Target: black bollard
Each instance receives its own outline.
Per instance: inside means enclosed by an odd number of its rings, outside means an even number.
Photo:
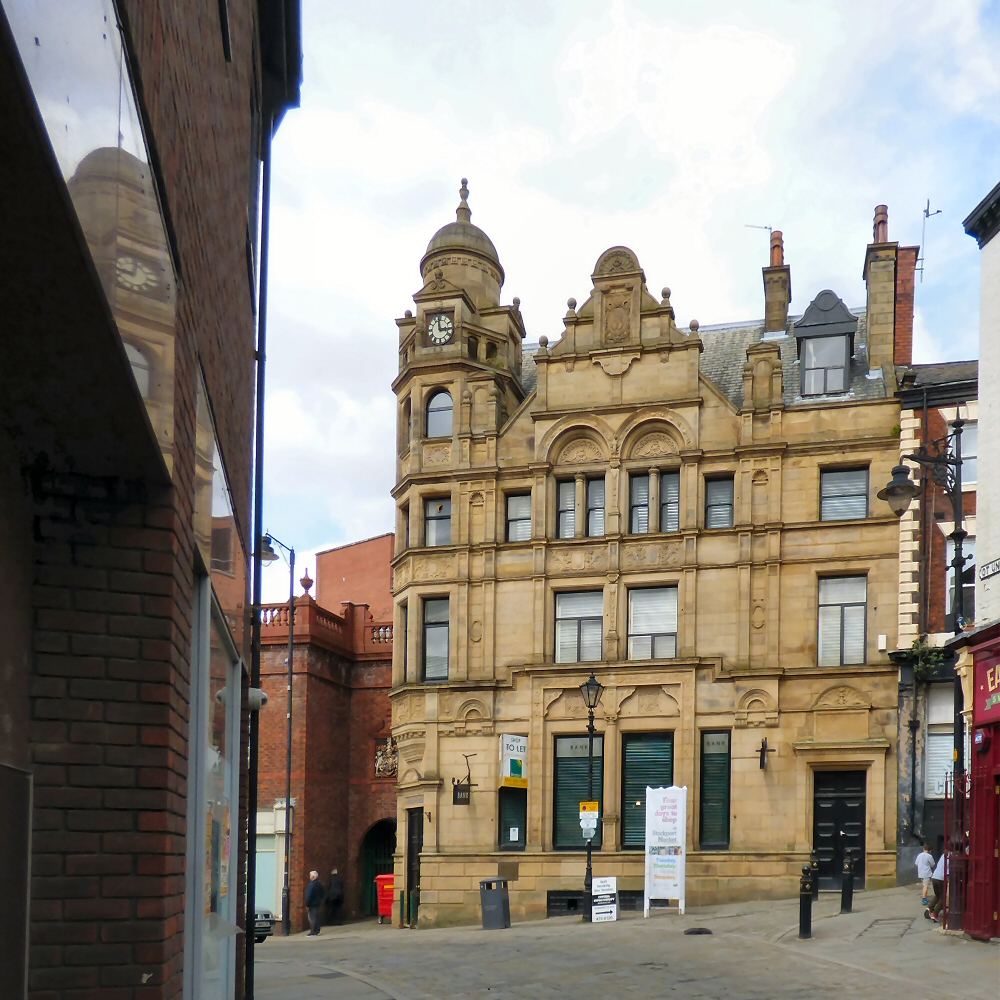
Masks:
[[[812,881],[812,899],[817,902],[819,891],[819,861],[817,851],[812,851],[810,857],[810,873]]]
[[[841,914],[848,914],[852,912],[854,877],[854,863],[849,857],[844,860],[842,877]]]
[[[800,911],[799,940],[811,939],[811,915],[813,884],[810,865],[802,867],[802,876],[800,880]]]

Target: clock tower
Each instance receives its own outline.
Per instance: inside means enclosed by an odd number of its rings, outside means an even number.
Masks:
[[[455,221],[442,227],[433,236],[420,263],[423,286],[413,297],[415,308],[396,321],[399,329],[399,374],[394,383],[399,412],[397,489],[404,489],[409,476],[433,470],[444,472],[479,464],[487,455],[494,456],[496,435],[525,397],[521,384],[521,344],[525,334],[517,297],[510,306],[499,304],[504,272],[493,243],[483,230],[471,223],[467,181],[463,178]]]

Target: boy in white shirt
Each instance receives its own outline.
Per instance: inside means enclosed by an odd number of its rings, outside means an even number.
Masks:
[[[934,867],[934,860],[930,843],[925,843],[921,854],[919,854],[916,860],[917,874],[922,883],[922,906],[928,907]]]
[[[932,906],[924,911],[925,918],[938,922],[938,916],[944,904],[945,894],[944,880],[945,876],[945,852],[943,851],[932,874],[932,884],[935,896]]]

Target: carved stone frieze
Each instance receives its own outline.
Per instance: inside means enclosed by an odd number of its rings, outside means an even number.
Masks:
[[[406,764],[415,764],[423,758],[426,741],[426,730],[408,730],[397,734],[395,738],[399,753]]]
[[[608,566],[608,556],[606,547],[581,547],[549,549],[547,559],[547,568],[549,573],[578,572],[590,571],[605,572]]]
[[[413,578],[419,581],[449,579],[455,576],[454,558],[445,556],[435,557],[417,557],[414,561]]]
[[[502,284],[502,277],[499,271],[485,261],[476,257],[454,254],[434,254],[428,260],[424,267],[422,275],[425,279],[431,268],[439,268],[443,265],[454,265],[471,267],[482,271],[492,277],[494,281]]]
[[[654,541],[644,543],[629,543],[623,546],[621,564],[623,570],[629,570],[659,568],[680,568],[683,563],[683,545],[679,542],[658,543]]]

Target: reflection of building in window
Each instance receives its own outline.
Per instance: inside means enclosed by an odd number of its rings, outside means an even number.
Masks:
[[[124,347],[138,387],[143,399],[148,398],[150,389],[150,369],[149,362],[139,349],[126,341]]]
[[[975,622],[975,574],[976,537],[970,536],[963,540],[963,555],[965,560],[961,575],[963,591],[963,608],[962,615],[966,622]],[[947,604],[946,613],[949,617],[954,614],[956,592],[954,568],[951,563],[955,556],[954,541],[947,539]],[[954,627],[949,624],[949,631]]]
[[[220,572],[233,575],[232,544],[232,526],[228,519],[214,518],[212,522],[222,522],[218,524],[213,523],[211,542],[211,572]]]
[[[963,486],[977,483],[978,474],[978,422],[970,421],[963,426],[961,440],[962,462],[962,478]]]
[[[70,194],[119,331],[125,343],[126,353],[168,469],[172,469],[174,389],[174,352],[176,289],[162,218],[147,164],[123,149],[106,147],[94,150],[84,157],[67,183]]]

